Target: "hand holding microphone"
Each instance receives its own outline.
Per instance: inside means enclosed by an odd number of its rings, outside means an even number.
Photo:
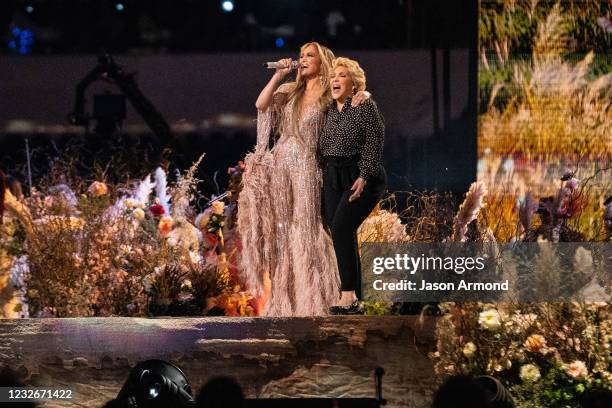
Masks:
[[[291,58],[285,58],[287,59],[282,59],[276,62],[268,62],[264,63],[264,67],[270,69],[274,69],[276,70],[275,74],[279,74],[282,78],[292,70],[298,68],[299,64],[298,60],[293,62]]]
[[[269,69],[284,68],[285,66],[284,65],[280,65],[280,62],[285,60],[280,60],[282,61],[271,62],[267,62],[263,63],[263,67]],[[297,61],[291,61],[290,65],[291,69],[295,69],[299,67],[299,62]]]

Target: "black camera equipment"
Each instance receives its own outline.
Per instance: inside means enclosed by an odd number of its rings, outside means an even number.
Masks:
[[[120,129],[122,123],[126,116],[125,94],[112,94],[108,91],[107,93],[94,95],[93,113],[93,117],[97,122],[95,133],[100,134],[113,134],[115,131]]]
[[[106,406],[108,407],[123,408],[158,408],[165,407],[188,408],[196,406],[192,393],[191,387],[185,375],[179,368],[172,364],[161,360],[148,360],[138,364],[132,369],[126,382],[119,392],[117,398]]]
[[[104,134],[114,130],[125,117],[125,97],[129,100],[134,108],[146,123],[162,144],[166,145],[172,136],[170,127],[161,114],[143,94],[135,81],[134,73],[125,73],[122,67],[114,62],[113,58],[108,54],[103,54],[98,57],[98,65],[82,79],[77,86],[74,109],[68,116],[68,120],[71,124],[88,128],[92,118],[97,120],[96,132]],[[85,92],[88,86],[98,80],[105,80],[110,81],[122,91],[123,95],[108,94],[95,96],[94,105],[94,114],[90,115],[85,112]]]

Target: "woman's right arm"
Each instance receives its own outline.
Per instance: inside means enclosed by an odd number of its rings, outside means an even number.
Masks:
[[[285,59],[278,60],[278,64],[286,68],[277,68],[271,79],[261,92],[258,97],[255,104],[256,108],[260,111],[266,111],[273,101],[274,93],[282,82],[284,78],[291,70],[291,64],[292,60],[289,58]]]

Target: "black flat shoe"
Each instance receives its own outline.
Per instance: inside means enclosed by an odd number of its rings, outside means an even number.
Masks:
[[[335,315],[356,315],[363,314],[363,306],[361,301],[357,300],[350,305],[346,306],[333,306],[329,308],[330,314]]]

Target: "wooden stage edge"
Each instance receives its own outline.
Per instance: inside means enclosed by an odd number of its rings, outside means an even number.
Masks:
[[[239,318],[235,317],[195,318],[128,318],[0,319],[0,364],[16,369],[22,381],[31,386],[73,389],[75,398],[69,403],[46,402],[43,407],[98,407],[115,397],[135,363],[149,359],[162,359],[177,364],[185,373],[195,391],[211,377],[222,375],[236,378],[249,398],[310,397],[375,397],[374,372],[375,367],[384,367],[383,396],[388,402],[388,407],[427,407],[437,383],[427,353],[433,350],[435,318],[427,317],[421,322],[417,316],[393,316],[377,317],[355,316],[334,316],[317,318]]]

